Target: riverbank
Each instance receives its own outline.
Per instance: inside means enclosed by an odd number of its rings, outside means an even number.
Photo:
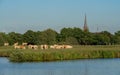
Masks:
[[[42,50],[38,49],[40,50],[26,50],[28,49],[24,50],[16,50],[11,47],[6,48],[2,47],[4,48],[0,48],[0,56],[3,57],[9,57],[10,61],[15,62],[31,62],[46,61],[50,61],[65,60],[83,59],[89,59],[104,58],[120,58],[120,46],[118,45],[114,45],[110,46],[111,45],[107,46],[74,46],[74,48],[70,49],[61,49],[57,50],[53,49]]]

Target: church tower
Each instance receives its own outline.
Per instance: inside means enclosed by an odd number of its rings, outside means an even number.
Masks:
[[[89,30],[87,24],[87,18],[85,13],[85,15],[84,26],[83,30],[84,28],[84,32],[89,32]]]

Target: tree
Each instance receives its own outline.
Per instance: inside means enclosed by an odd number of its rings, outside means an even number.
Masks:
[[[79,28],[75,28],[77,27],[73,28],[64,28],[62,29],[60,34],[62,38],[62,42],[63,40],[64,42],[70,37],[72,37],[76,39],[79,44],[81,44],[82,38],[84,35],[83,36],[83,31]],[[75,42],[76,42],[76,41],[75,40]]]
[[[106,45],[108,45],[114,43],[113,39],[113,35],[107,31],[102,31],[101,34],[103,34],[105,41]]]
[[[60,33],[62,37],[62,41],[66,41],[64,40],[68,37],[72,37],[73,35],[73,29],[71,28],[63,28]]]
[[[75,28],[65,28],[61,29],[60,33],[58,33],[55,31],[51,29],[48,29],[43,31],[39,31],[35,32],[36,31],[29,30],[23,34],[12,32],[11,32],[7,34],[6,34],[2,32],[0,32],[0,44],[1,46],[4,45],[5,42],[9,42],[10,45],[12,45],[16,42],[18,42],[20,45],[22,42],[26,42],[30,44],[38,44],[36,45],[43,44],[50,44],[48,45],[53,44],[69,44],[78,45],[76,44],[83,45],[103,45],[116,44],[120,44],[120,31],[115,32],[115,34],[111,34],[111,33],[107,31],[103,31],[98,33],[85,32],[79,28],[73,27]]]
[[[9,42],[11,45],[17,42],[20,43],[22,43],[23,39],[22,34],[13,32],[10,32],[9,34],[8,32]]]
[[[102,31],[104,32],[95,33],[94,36],[94,44],[99,45],[109,45],[111,41],[111,37],[110,39],[111,35],[112,34],[110,34],[106,31]]]
[[[56,42],[57,32],[51,29],[48,29],[40,33],[39,38],[39,40],[42,42],[39,44],[55,44]]]
[[[30,44],[38,44],[38,37],[37,32],[31,31],[33,30],[29,30],[23,34],[23,41],[26,42]]]
[[[81,44],[84,45],[93,45],[94,40],[93,36],[94,38],[93,33],[88,32],[84,32],[82,37],[81,38]]]
[[[0,32],[0,46],[3,46],[5,42],[8,42],[6,34],[2,32]]]
[[[115,32],[114,39],[114,43],[116,44],[120,44],[120,31],[116,31],[118,32]]]
[[[72,37],[67,37],[65,42],[66,44],[77,45],[79,44],[76,38]]]

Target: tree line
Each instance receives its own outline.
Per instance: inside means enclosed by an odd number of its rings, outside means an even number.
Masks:
[[[111,33],[107,31],[103,31],[94,33],[90,32],[84,32],[82,29],[78,28],[74,27],[76,28],[65,28],[61,29],[61,31],[59,33],[52,29],[48,29],[43,31],[37,31],[29,30],[22,34],[20,33],[12,32],[5,34],[7,33],[1,32],[0,33],[0,46],[3,46],[5,42],[7,42],[11,45],[12,45],[16,42],[18,42],[20,44],[24,42],[28,42],[27,43],[39,45],[44,44],[52,45],[53,44],[64,44],[79,45],[111,45],[120,44],[120,31],[118,31],[113,34],[111,34]]]

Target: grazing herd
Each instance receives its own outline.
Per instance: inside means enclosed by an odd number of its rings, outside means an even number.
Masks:
[[[54,49],[69,49],[74,47],[70,45],[56,45],[58,44],[50,45],[45,44],[43,45],[34,45],[26,43],[22,43],[21,45],[17,44],[19,43],[17,42],[13,44],[14,49],[32,49],[36,50],[40,48],[40,49],[44,50],[42,49],[49,49],[47,48]],[[4,43],[4,46],[9,46],[9,43]]]

